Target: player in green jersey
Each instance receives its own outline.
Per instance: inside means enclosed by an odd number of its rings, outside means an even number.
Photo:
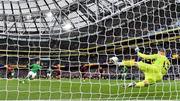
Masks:
[[[168,59],[165,54],[166,54],[164,50],[163,49],[159,50],[157,54],[148,55],[144,54],[143,55],[140,51],[139,53],[139,48],[136,48],[135,51],[136,51],[138,56],[144,59],[148,59],[153,60],[155,61],[151,64],[145,63],[141,61],[137,62],[134,60],[123,60],[122,62],[118,62],[118,58],[116,57],[114,57],[110,58],[110,61],[117,65],[121,65],[125,66],[130,67],[134,66],[138,68],[144,73],[145,77],[146,78],[142,81],[137,83],[134,82],[129,84],[128,87],[132,87],[133,86],[138,87],[142,87],[147,86],[151,84],[153,84],[159,81],[162,81],[163,80],[163,76],[167,73],[168,70],[170,65],[170,61]]]
[[[42,69],[42,66],[40,66],[40,61],[35,62],[37,63],[31,65],[30,68],[30,70],[27,76],[25,77],[29,79],[34,79],[36,76],[38,71]]]

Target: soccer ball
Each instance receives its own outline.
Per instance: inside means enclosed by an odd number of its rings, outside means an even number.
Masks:
[[[22,81],[21,83],[24,84],[26,82]]]
[[[111,63],[116,64],[117,64],[118,60],[118,58],[116,57],[112,57],[109,59]]]

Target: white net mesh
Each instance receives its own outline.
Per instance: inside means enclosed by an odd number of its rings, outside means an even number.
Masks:
[[[0,100],[180,100],[179,94],[180,90],[179,75],[180,71],[179,67],[180,41],[179,31],[180,21],[180,6],[179,1],[171,0],[7,0],[0,0],[0,79]],[[157,58],[149,59],[144,59],[135,52],[135,47],[139,47],[139,51],[144,54],[151,55],[156,53],[162,49],[165,51],[166,55],[170,62],[170,68],[166,68],[161,71],[151,73],[152,80],[145,79],[149,72],[145,72],[138,66],[134,62],[140,63],[140,61],[144,63],[151,68]],[[160,74],[160,81],[155,77],[163,71],[167,71],[163,76]]]

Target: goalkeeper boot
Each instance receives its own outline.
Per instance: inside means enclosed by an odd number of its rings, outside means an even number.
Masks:
[[[134,81],[130,83],[129,82],[128,87],[132,87],[136,86],[136,82]]]

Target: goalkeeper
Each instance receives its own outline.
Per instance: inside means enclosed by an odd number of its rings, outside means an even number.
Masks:
[[[169,68],[170,62],[167,57],[166,58],[165,51],[162,49],[160,49],[157,54],[150,55],[142,54],[140,51],[139,53],[139,48],[136,48],[135,51],[136,51],[138,56],[144,59],[147,59],[154,60],[154,62],[150,64],[142,62],[143,61],[135,62],[135,60],[123,60],[122,62],[118,62],[118,58],[116,57],[109,58],[111,59],[109,60],[115,64],[120,66],[121,65],[129,67],[134,66],[138,68],[144,73],[145,77],[146,78],[142,81],[137,83],[133,82],[128,85],[128,87],[142,87],[147,86],[151,84],[153,84],[159,81],[162,81],[163,79],[163,77],[167,72]]]

